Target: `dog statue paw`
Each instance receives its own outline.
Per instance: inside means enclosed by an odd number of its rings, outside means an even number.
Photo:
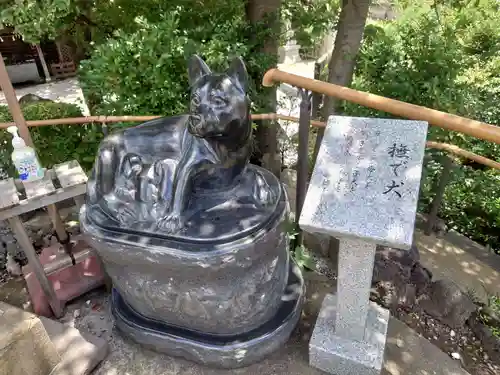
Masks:
[[[171,234],[178,232],[181,228],[182,229],[183,224],[180,215],[170,214],[165,217],[160,219],[159,218],[158,225],[157,223],[159,229],[166,233]]]
[[[261,206],[265,207],[274,203],[275,201],[275,197],[272,190],[269,186],[264,177],[258,172],[255,176],[255,182],[253,188],[253,197],[256,202]]]

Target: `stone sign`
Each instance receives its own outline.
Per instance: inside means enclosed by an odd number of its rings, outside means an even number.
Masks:
[[[300,226],[307,231],[320,231],[334,236],[356,238],[380,244],[402,248],[409,248],[412,240],[427,129],[427,122],[384,119],[375,119],[334,116],[329,120],[311,180],[307,196],[307,203],[302,210]]]
[[[381,244],[405,249],[411,248],[428,123],[416,121],[359,118],[332,116],[329,120],[315,166],[299,222],[301,229],[311,232],[325,233],[339,238],[337,295],[326,295],[309,344],[309,356],[311,365],[331,374],[378,375],[382,367],[389,315],[389,311],[369,302],[369,298],[376,245]]]

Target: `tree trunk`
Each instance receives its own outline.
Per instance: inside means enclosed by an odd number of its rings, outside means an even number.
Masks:
[[[279,160],[277,152],[278,147],[277,142],[277,127],[274,122],[268,121],[260,121],[255,133],[255,139],[257,144],[258,156],[262,165],[277,175],[280,171]],[[279,15],[279,11],[281,4],[281,0],[247,0],[246,11],[247,18],[250,23],[256,23],[267,19],[267,27],[275,30],[274,35],[278,35],[280,30]],[[277,38],[271,37],[266,40],[262,48],[262,52],[272,55],[277,56],[279,47]],[[276,94],[276,88],[267,89],[268,94],[267,99],[268,107],[265,112],[275,112],[277,103]]]
[[[328,67],[329,73],[328,82],[343,86],[350,86],[352,79],[357,55],[359,51],[368,14],[370,0],[342,0],[342,7],[338,22],[334,48]],[[325,95],[323,109],[322,113],[325,120],[337,111],[339,104],[339,100]],[[315,160],[324,132],[324,128],[318,130],[314,153]]]

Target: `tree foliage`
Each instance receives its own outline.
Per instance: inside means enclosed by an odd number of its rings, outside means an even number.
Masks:
[[[500,29],[500,4],[494,0],[476,1],[439,1],[429,3],[411,4],[394,22],[377,22],[367,26],[364,43],[358,60],[353,86],[358,89],[496,124],[500,124]],[[495,170],[491,170],[466,160],[457,160],[459,166],[453,170],[452,179],[446,190],[440,213],[449,226],[478,241],[500,250],[500,235],[498,228],[500,221],[500,174]],[[500,162],[500,146],[468,136],[436,127],[430,127],[428,139],[454,144]],[[421,210],[427,210],[433,196],[433,186],[440,173],[439,154],[433,153],[435,159],[427,165],[421,197]],[[343,111],[348,114],[366,116],[391,117],[387,114],[346,103]]]
[[[75,159],[86,169],[90,169],[93,163],[98,144],[102,138],[102,134],[96,125],[51,126],[31,128],[30,132],[40,161],[44,167],[49,168],[56,164]],[[81,110],[77,105],[64,103],[57,103],[49,101],[39,101],[41,102],[30,103],[20,106],[26,120],[46,120],[82,116]],[[14,168],[11,162],[12,146],[11,142],[12,136],[3,128],[0,133],[0,174],[6,173],[12,176],[15,175]],[[11,122],[12,118],[7,106],[0,106],[0,122]]]
[[[68,38],[74,42],[88,48],[90,43],[98,44],[104,41],[117,30],[125,30],[135,26],[134,20],[146,13],[150,21],[159,20],[168,9],[168,2],[156,0],[116,0],[110,1],[88,0],[0,0],[0,27],[9,26],[27,42],[32,43],[38,43],[43,40],[52,40]]]
[[[281,10],[282,14],[282,22],[285,36],[284,41],[290,38],[294,39],[301,47],[302,56],[314,56],[314,51],[322,41],[325,35],[334,31],[337,20],[340,7],[340,0],[288,0],[283,2]]]
[[[38,43],[43,37],[56,38],[58,29],[66,24],[66,18],[77,10],[71,0],[13,0],[11,1],[2,1],[2,9],[0,12],[0,21],[2,27],[9,26],[13,26],[16,32],[22,36],[25,41],[29,42]]]
[[[126,30],[117,30],[112,38],[101,44],[96,46],[89,59],[82,62],[80,71],[83,88],[92,106],[92,112],[98,114],[150,114],[171,115],[186,112],[188,102],[188,83],[186,71],[186,62],[189,56],[194,53],[201,55],[214,70],[223,69],[232,56],[242,56],[252,79],[254,107],[263,108],[266,103],[259,100],[261,89],[260,81],[264,71],[276,63],[276,57],[261,52],[261,48],[269,31],[260,24],[250,25],[245,18],[244,2],[236,0],[213,0],[201,2],[186,0],[168,3],[170,8],[159,19],[155,16],[152,22],[148,16],[138,16]]]

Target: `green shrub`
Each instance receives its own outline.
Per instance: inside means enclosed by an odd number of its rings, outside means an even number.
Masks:
[[[94,114],[118,115],[125,114],[156,114],[166,116],[176,115],[187,111],[189,85],[187,78],[186,63],[191,54],[196,53],[203,57],[213,70],[224,69],[232,56],[242,56],[252,79],[252,96],[254,108],[265,108],[265,103],[260,82],[264,71],[275,63],[275,57],[258,52],[265,36],[271,31],[264,27],[252,27],[248,25],[245,16],[244,2],[233,0],[212,0],[208,2],[184,1],[171,3],[171,9],[159,21],[146,15],[136,19],[136,30],[116,31],[114,38],[96,47],[88,60],[82,62],[80,70],[82,88]]]
[[[500,125],[500,26],[500,4],[493,0],[485,0],[480,2],[433,2],[433,7],[424,4],[408,7],[394,22],[377,22],[367,26],[364,41],[357,63],[353,85],[357,89]],[[453,170],[452,179],[446,189],[439,215],[446,221],[449,227],[455,229],[471,238],[500,251],[500,198],[500,173],[466,160],[457,160],[459,166]],[[430,127],[428,139],[453,144],[500,162],[500,146],[468,136],[436,127]],[[426,212],[433,197],[433,187],[440,171],[439,153],[432,152],[433,159],[425,168],[419,208]],[[392,117],[388,114],[357,106],[351,103],[344,103],[344,112],[350,115],[380,117]]]
[[[39,158],[43,167],[50,168],[55,164],[74,159],[78,160],[84,169],[88,169],[92,166],[99,141],[102,137],[100,130],[96,125],[89,124],[85,125],[54,125],[29,128]],[[20,106],[26,120],[44,120],[82,116],[81,111],[77,105],[47,101],[43,101]],[[1,169],[10,176],[15,176],[15,172],[10,155],[12,151],[11,135],[3,128],[0,132],[0,142],[2,146],[0,151]],[[7,106],[0,106],[0,122],[11,122],[12,118]]]
[[[281,7],[282,23],[285,28],[289,26],[290,30],[284,30],[285,34],[296,41],[300,46],[300,53],[303,59],[317,58],[315,51],[319,45],[321,45],[326,34],[333,32],[336,24],[340,8],[340,1],[336,0],[317,0],[313,1],[295,0],[288,0],[283,2]]]

